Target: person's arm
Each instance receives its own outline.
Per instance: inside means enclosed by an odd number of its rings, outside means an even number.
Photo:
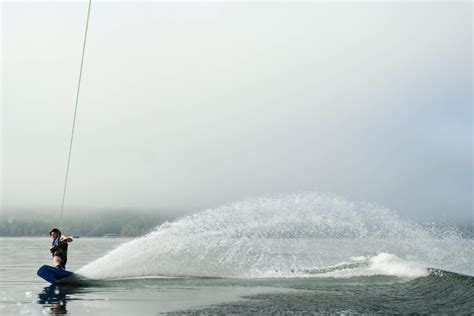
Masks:
[[[62,235],[61,238],[61,242],[63,242],[68,243],[73,241],[73,238],[70,237],[65,235]]]

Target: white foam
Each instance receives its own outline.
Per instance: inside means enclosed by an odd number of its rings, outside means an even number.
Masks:
[[[410,279],[426,276],[429,274],[428,269],[421,264],[400,258],[394,254],[386,253],[380,253],[374,256],[362,256],[351,258],[352,260],[348,262],[343,262],[333,266],[323,269],[323,273],[315,274],[311,274],[317,277],[328,277],[345,278],[365,276],[374,276],[378,275],[389,276],[393,276],[401,278]]]
[[[370,262],[368,270],[375,274],[395,276],[409,278],[413,278],[425,276],[429,275],[427,268],[418,263],[405,260],[402,259],[393,254],[385,253],[381,253],[369,259]]]

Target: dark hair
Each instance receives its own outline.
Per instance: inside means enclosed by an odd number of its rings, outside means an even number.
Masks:
[[[52,229],[51,230],[49,234],[51,235],[54,231],[55,232],[59,234],[61,233],[59,229],[55,228],[54,228]]]

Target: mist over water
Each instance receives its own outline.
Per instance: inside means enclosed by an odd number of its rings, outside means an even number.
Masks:
[[[97,279],[151,276],[188,276],[245,278],[300,277],[344,277],[378,275],[390,275],[405,278],[412,278],[429,275],[428,268],[445,270],[470,275],[474,274],[471,264],[474,253],[473,240],[463,238],[455,232],[428,229],[399,217],[395,212],[371,203],[349,201],[340,196],[317,193],[304,193],[288,195],[254,198],[203,211],[157,227],[153,232],[118,247],[102,257],[84,266],[77,272],[84,276]]]

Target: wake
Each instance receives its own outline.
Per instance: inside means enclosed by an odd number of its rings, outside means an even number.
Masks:
[[[76,272],[86,277],[99,279],[153,276],[184,276],[238,278],[309,277],[348,277],[370,275],[389,275],[404,278],[414,278],[428,275],[428,267],[473,275],[469,262],[474,253],[472,240],[464,239],[453,233],[446,234],[430,231],[416,224],[403,220],[394,212],[371,203],[351,202],[339,196],[315,193],[305,193],[273,197],[263,197],[246,200],[203,211],[160,226],[147,235],[119,246],[104,256],[86,265]]]

